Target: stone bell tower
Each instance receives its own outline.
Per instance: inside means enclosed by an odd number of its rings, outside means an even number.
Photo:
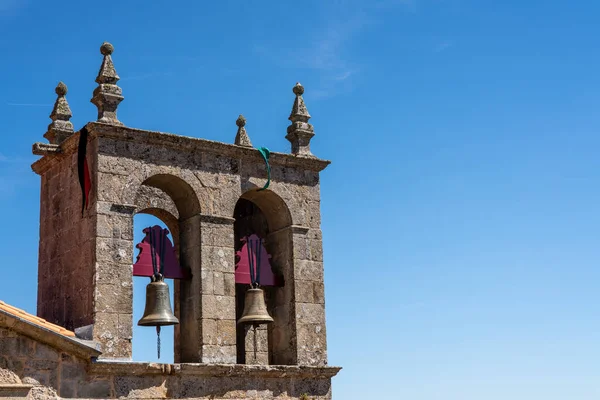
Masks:
[[[55,90],[58,96],[45,137],[50,142],[33,144],[33,153],[42,157],[31,166],[41,179],[38,316],[75,332],[83,338],[97,342],[102,353],[97,362],[108,363],[117,358],[121,363],[131,360],[133,312],[132,270],[133,250],[133,216],[137,213],[151,214],[161,219],[171,231],[179,263],[189,277],[175,281],[174,311],[180,323],[175,328],[175,371],[185,371],[187,365],[231,365],[242,376],[262,383],[256,364],[278,369],[278,379],[291,388],[298,379],[308,383],[302,387],[320,398],[330,398],[330,380],[340,369],[327,366],[322,240],[320,213],[319,173],[330,163],[314,156],[309,147],[314,133],[303,98],[304,88],[299,84],[293,87],[294,99],[286,138],[291,142],[291,153],[265,153],[253,148],[242,115],[236,122],[238,129],[234,145],[129,127],[117,118],[118,105],[124,99],[112,58],[113,46],[106,43],[101,46],[102,62],[91,101],[98,109],[98,119],[75,131],[70,120],[71,111],[66,99],[67,87],[61,82]],[[247,289],[237,269],[244,239],[259,236],[268,260],[266,272],[273,275],[272,284],[264,287],[266,305],[274,323],[256,328],[250,341],[250,330],[236,323],[244,306],[244,294]],[[235,381],[227,383],[229,390],[237,390]],[[287,391],[300,397],[298,388]]]

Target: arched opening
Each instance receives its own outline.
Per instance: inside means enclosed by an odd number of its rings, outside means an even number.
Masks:
[[[292,234],[291,230],[292,220],[288,207],[280,197],[270,190],[251,190],[244,193],[237,202],[234,212],[234,233],[236,254],[241,255],[244,243],[251,234],[261,238],[269,257],[270,268],[275,277],[273,284],[260,286],[264,290],[267,309],[275,321],[271,324],[261,325],[256,329],[241,325],[236,326],[237,363],[250,364],[288,365],[296,362],[294,328],[290,325],[294,322],[293,307]],[[236,317],[239,321],[244,309],[246,291],[250,286],[236,278]],[[241,265],[240,257],[236,257],[236,269]]]
[[[161,340],[160,359],[158,358],[157,347],[157,335],[155,330],[136,325],[144,313],[146,298],[146,286],[150,282],[149,277],[133,276],[133,324],[132,359],[136,361],[170,363],[174,362],[174,326],[166,326],[162,327],[160,336]],[[144,239],[145,233],[142,232],[145,228],[158,225],[162,228],[169,229],[168,239],[177,246],[177,241],[174,240],[173,233],[166,223],[161,219],[156,217],[153,212],[152,214],[144,212],[135,215],[133,224],[134,228],[134,243],[138,244]],[[175,300],[174,279],[164,279],[169,287],[170,300],[171,304],[175,304]],[[141,250],[134,246],[134,264]]]
[[[200,277],[199,269],[200,257],[200,209],[198,197],[190,185],[178,177],[164,174],[152,176],[144,181],[137,191],[135,202],[139,214],[134,217],[135,244],[139,244],[145,235],[143,229],[156,225],[169,230],[169,238],[174,246],[178,267],[185,271],[185,278],[171,279],[167,276],[165,281],[169,286],[172,308],[180,323],[174,326],[161,328],[161,353],[160,362],[196,362],[200,340],[197,321],[198,307],[191,296],[193,284],[198,284]],[[134,277],[134,333],[133,343],[134,351],[134,359],[144,358],[144,362],[156,359],[156,330],[145,327],[137,327],[137,322],[143,313],[146,299],[146,286],[150,281],[148,277]],[[154,342],[152,346],[147,342],[153,337]],[[194,274],[198,275],[194,283]]]

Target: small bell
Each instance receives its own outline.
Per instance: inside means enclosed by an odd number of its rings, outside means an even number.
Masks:
[[[264,293],[262,289],[256,288],[252,288],[247,290],[245,297],[245,303],[242,317],[239,319],[238,324],[249,324],[256,325],[274,322],[273,318],[268,313],[264,297]]]
[[[171,306],[168,285],[162,280],[157,280],[147,284],[146,295],[146,301],[144,315],[138,322],[138,326],[157,326],[155,327],[180,324],[178,320],[173,313]]]

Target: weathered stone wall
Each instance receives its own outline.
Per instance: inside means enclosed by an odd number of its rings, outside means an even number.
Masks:
[[[92,286],[95,265],[93,255],[96,233],[96,217],[93,201],[95,190],[91,192],[90,206],[82,216],[81,192],[79,184],[77,168],[77,155],[73,153],[65,156],[59,155],[41,172],[40,227],[37,312],[40,317],[71,330],[92,323],[93,309],[93,292],[88,289]],[[87,158],[91,170],[95,167],[95,141],[89,141],[88,150],[92,156]]]
[[[0,328],[0,396],[4,385],[11,385],[12,389],[20,389],[29,392],[29,398],[40,399],[61,398],[97,398],[102,399],[123,398],[141,398],[222,399],[298,399],[306,393],[309,399],[331,399],[331,376],[337,372],[336,368],[317,369],[313,370],[294,367],[283,367],[211,366],[196,364],[106,363],[92,363],[71,354],[21,335],[9,329]]]

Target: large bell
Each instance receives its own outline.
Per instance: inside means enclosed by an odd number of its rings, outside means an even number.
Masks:
[[[239,319],[238,324],[251,324],[256,325],[275,322],[269,314],[265,303],[263,289],[253,288],[248,290],[247,291],[245,297],[245,303],[242,317]]]
[[[173,313],[171,306],[168,286],[163,280],[158,280],[148,284],[146,290],[146,299],[144,315],[138,322],[138,326],[162,326],[179,324],[178,320]]]

